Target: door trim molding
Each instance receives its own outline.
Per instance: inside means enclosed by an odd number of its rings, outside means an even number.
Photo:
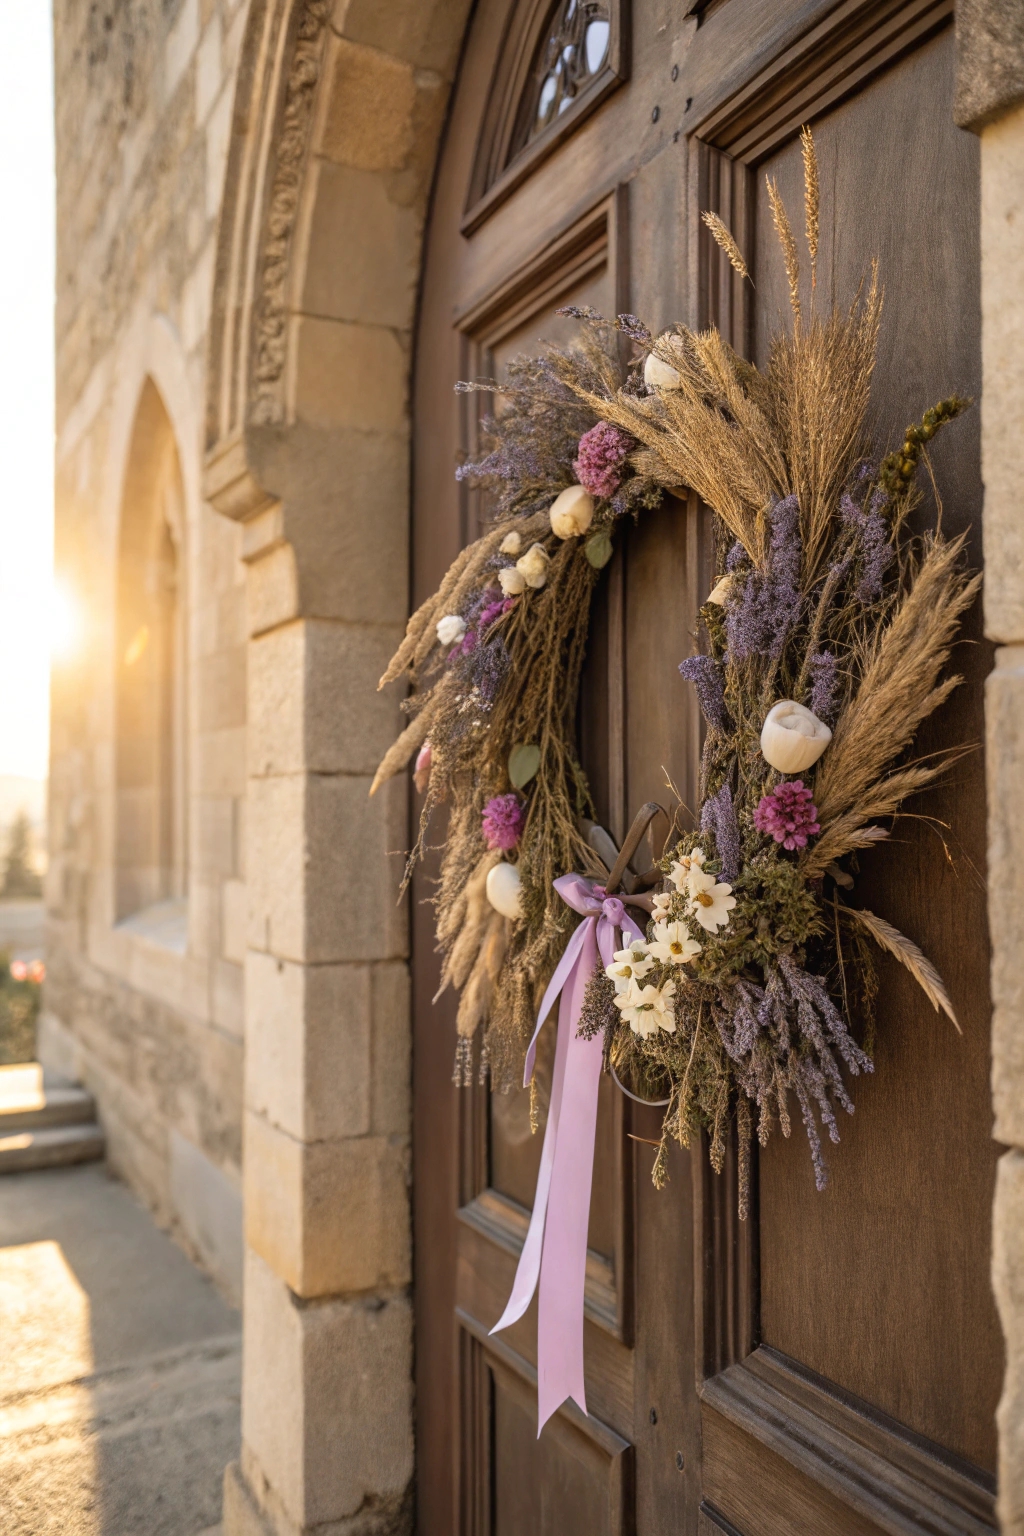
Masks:
[[[692,130],[695,136],[751,168],[775,151],[806,122],[839,104],[952,20],[955,0],[842,0],[838,5],[742,86],[706,112]]]
[[[954,0],[842,0],[748,79],[718,101],[710,103],[691,129],[689,243],[698,256],[692,268],[691,303],[698,326],[717,325],[725,339],[743,356],[750,356],[751,287],[736,274],[700,218],[704,208],[716,212],[730,227],[749,265],[752,259],[756,167],[808,123],[856,93],[953,21]]]
[[[494,1392],[486,1378],[488,1370],[495,1378],[502,1379],[530,1415],[536,1412],[537,1369],[504,1340],[492,1336],[467,1312],[457,1305],[454,1314],[459,1331],[462,1390],[474,1396],[477,1416],[472,1422],[480,1424],[482,1406],[491,1418],[476,1454],[459,1459],[459,1482],[460,1536],[490,1536],[492,1525],[487,1492],[493,1484],[493,1432]],[[573,1400],[566,1400],[548,1422],[545,1432],[570,1455],[592,1462],[596,1454],[605,1468],[610,1536],[635,1536],[634,1506],[635,1447],[602,1419],[584,1413]]]
[[[516,1202],[492,1188],[485,1188],[470,1201],[457,1210],[456,1219],[498,1246],[518,1261],[524,1245],[531,1213]],[[586,1318],[619,1340],[624,1338],[620,1322],[614,1264],[588,1247],[585,1276],[584,1311]]]
[[[571,136],[603,101],[629,77],[631,0],[609,0],[610,37],[606,61],[596,76],[585,86],[571,106],[510,161],[508,156],[530,70],[543,31],[549,24],[551,7],[548,0],[531,0],[513,6],[498,55],[477,146],[460,231],[465,237],[474,233],[535,169]]]
[[[991,1536],[995,1529],[995,1480],[778,1351],[762,1345],[752,1355],[705,1382],[700,1392],[703,1408],[715,1411],[892,1536],[926,1532],[931,1536]]]

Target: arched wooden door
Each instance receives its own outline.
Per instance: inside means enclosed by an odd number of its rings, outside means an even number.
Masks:
[[[899,856],[865,862],[865,882],[891,917],[941,962],[965,1031],[960,1039],[892,967],[883,967],[876,1078],[858,1085],[857,1112],[831,1156],[832,1187],[817,1195],[805,1146],[776,1140],[760,1160],[755,1214],[736,1222],[734,1174],[712,1175],[703,1155],[674,1152],[666,1190],[649,1183],[655,1118],[603,1087],[585,1315],[589,1420],[569,1403],[536,1441],[534,1312],[493,1340],[487,1334],[505,1305],[532,1198],[540,1138],[530,1138],[526,1097],[452,1088],[453,1008],[430,1003],[437,975],[425,878],[414,901],[414,1135],[418,1497],[421,1536],[613,1536],[732,1531],[748,1536],[991,1531],[1001,1344],[988,1278],[994,1149],[989,1139],[987,949],[983,896],[984,776],[979,752],[920,810],[939,820],[903,823]],[[762,194],[766,169],[799,208],[799,125],[814,125],[829,211],[820,268],[840,304],[848,302],[870,257],[879,255],[887,297],[877,395],[878,422],[894,435],[943,394],[979,388],[977,144],[952,125],[952,0],[631,0],[479,0],[468,34],[435,188],[426,253],[415,374],[414,604],[428,594],[475,527],[479,510],[453,474],[475,443],[474,399],[453,394],[457,378],[499,374],[510,356],[567,333],[560,304],[639,313],[651,326],[715,321],[738,349],[758,359],[786,304]],[[711,567],[705,516],[693,500],[668,504],[624,538],[602,581],[588,666],[583,750],[601,818],[617,837],[639,803],[660,793],[665,764],[686,795],[694,785],[700,722],[675,666],[688,653]],[[947,528],[974,525],[972,556],[980,564],[977,414],[939,442]],[[985,649],[975,645],[957,659],[969,680],[932,724],[927,745],[980,739]],[[744,292],[698,223],[702,207],[720,210],[743,244],[757,288]]]

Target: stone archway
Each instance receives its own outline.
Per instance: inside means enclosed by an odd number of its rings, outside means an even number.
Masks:
[[[315,1526],[387,1532],[410,1529],[413,1464],[411,1258],[409,1199],[409,1032],[406,915],[397,903],[398,863],[384,855],[405,845],[406,809],[403,784],[367,803],[369,779],[395,728],[395,710],[373,691],[406,617],[409,496],[409,372],[422,234],[437,147],[469,2],[253,0],[240,64],[215,278],[208,387],[205,495],[219,512],[241,523],[249,574],[248,921],[244,1169],[246,1248],[242,1459],[225,1477],[225,1528],[230,1533],[298,1533]]]

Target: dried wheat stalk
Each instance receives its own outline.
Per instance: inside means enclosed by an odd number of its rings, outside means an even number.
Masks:
[[[731,233],[718,215],[712,212],[705,212],[702,216],[703,220],[716,242],[725,254],[736,272],[744,279],[750,280],[750,274],[738,245]]]
[[[843,919],[861,925],[881,948],[893,956],[909,971],[937,1012],[941,1010],[948,1016],[958,1031],[962,1033],[946,989],[937,971],[917,945],[884,919],[867,910],[840,906],[839,911]]]

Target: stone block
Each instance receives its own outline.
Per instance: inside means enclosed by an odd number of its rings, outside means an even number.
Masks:
[[[398,894],[406,843],[405,783],[399,779],[384,785],[372,801],[368,799],[369,778],[359,776],[293,775],[250,780],[248,839],[250,881],[248,948],[272,952],[278,958],[322,963],[402,958],[407,948],[407,911]]]
[[[409,452],[407,431],[393,434],[320,429],[298,420],[285,438],[264,435],[252,443],[264,483],[284,488],[284,528],[294,554],[297,586],[295,614],[348,621],[404,625],[408,612],[407,556],[409,525]],[[253,633],[270,627],[269,623],[256,624],[252,615]]]
[[[398,707],[398,689],[377,692],[377,683],[401,638],[401,629],[309,621],[280,627],[253,641],[249,662],[250,771],[256,775],[303,772],[371,774],[404,723]]]
[[[306,661],[306,626],[301,620],[279,626],[251,640],[247,671],[248,691],[248,757],[250,774],[257,777],[302,773],[305,769]]]
[[[391,328],[300,315],[292,320],[293,398],[295,415],[316,428],[332,430],[339,428],[365,432],[394,433],[408,429],[407,401],[409,357],[408,346]]]
[[[298,572],[293,548],[288,544],[281,544],[250,564],[247,588],[250,634],[254,636],[297,617],[300,610]]]
[[[246,989],[248,998],[245,1105],[298,1140],[312,1141],[363,1135],[371,1130],[407,1132],[407,1121],[392,1126],[371,1124],[371,1065],[379,1051],[371,1005],[373,974],[368,965],[302,966],[252,951],[248,956]]]
[[[340,1533],[370,1531],[375,1536],[411,1529],[404,1512],[413,1473],[412,1404],[412,1315],[408,1298],[333,1300],[303,1306],[255,1254],[249,1254],[246,1263],[243,1363],[243,1461],[249,1483],[259,1482],[261,1502],[276,1504],[301,1529],[330,1525]]]
[[[240,1304],[242,1289],[243,1253],[241,1195],[237,1180],[233,1180],[207,1158],[201,1150],[172,1127],[169,1140],[170,1158],[170,1194],[175,1213],[188,1240],[204,1265],[224,1289],[235,1305]]]
[[[195,103],[196,119],[199,124],[204,122],[220,88],[222,80],[221,61],[221,23],[219,14],[214,11],[205,27],[196,54],[195,87],[196,94]]]
[[[401,1286],[408,1282],[410,1271],[409,1193],[406,1144],[397,1138],[363,1137],[309,1144],[297,1141],[262,1117],[245,1112],[245,1241],[297,1295],[307,1298]]]
[[[278,1536],[269,1523],[265,1521],[254,1500],[243,1475],[238,1461],[231,1461],[224,1470],[222,1524],[223,1536]]]
[[[292,776],[250,780],[248,805],[247,850],[249,874],[248,949],[270,951],[279,958],[306,959],[306,902],[305,779],[299,775]]]
[[[209,323],[210,306],[212,299],[214,278],[215,242],[211,237],[206,243],[182,289],[180,304],[180,323],[183,344],[188,352],[200,352],[205,344]]]
[[[985,387],[981,406],[982,470],[984,483],[983,540],[985,555],[984,605],[986,630],[991,639],[1005,643],[1024,642],[1024,523],[1020,515],[1020,488],[1024,466],[1020,424],[1024,416],[1024,285],[1021,278],[1020,254],[1024,238],[1024,109],[1022,105],[983,132],[981,143],[982,352]],[[1024,26],[1024,9],[1016,8]]]
[[[407,952],[407,904],[398,897],[407,846],[407,786],[401,777],[386,783],[370,801],[368,777],[343,775],[313,775],[309,776],[306,833],[310,857],[307,890],[306,958],[312,961],[403,959]]]
[[[213,221],[219,212],[224,193],[224,184],[230,140],[232,116],[233,94],[230,84],[223,91],[210,114],[206,127],[206,201],[205,212],[208,219]]]
[[[327,65],[330,86],[318,136],[318,150],[329,158],[341,164],[367,171],[402,170],[412,152],[416,98],[415,73],[411,65],[381,50],[334,37]]]
[[[234,805],[231,796],[194,795],[191,800],[190,855],[191,868],[200,874],[222,878],[231,874],[235,867],[234,832]]]
[[[197,870],[190,873],[188,905],[188,951],[194,958],[205,960],[217,955],[221,946],[221,881],[216,877],[203,876]]]
[[[372,1064],[372,1098],[371,1121],[373,1132],[383,1135],[405,1135],[409,1133],[412,1109],[411,1096],[411,990],[408,966],[402,961],[374,965],[371,974]]]
[[[988,786],[988,863],[989,917],[992,948],[992,1076],[996,1139],[1011,1145],[1024,1146],[1024,645],[997,650],[995,668],[986,683],[986,755]]]
[[[193,669],[196,696],[195,713],[196,724],[200,732],[240,727],[246,723],[246,649],[242,644],[219,650],[194,662]]]
[[[186,69],[197,46],[199,38],[199,11],[198,0],[183,0],[174,24],[167,37],[163,50],[164,70],[164,88],[167,98],[173,94]]]
[[[245,794],[247,774],[246,726],[238,726],[212,731],[194,733],[192,763],[194,774],[192,789],[198,795],[239,797]]]
[[[956,7],[957,70],[953,117],[959,126],[979,131],[1001,114],[1024,99],[1024,10],[1018,0],[958,0]]]
[[[211,1019],[216,1026],[241,1042],[245,1034],[244,970],[241,964],[215,957],[211,965]]]
[[[221,888],[221,926],[222,942],[221,951],[224,958],[238,965],[243,965],[246,957],[247,893],[245,882],[236,878],[224,882]]]
[[[422,69],[433,70],[448,79],[453,77],[469,7],[469,0],[429,0],[425,3],[409,0],[402,4],[382,7],[378,0],[335,0],[333,23],[336,30],[346,39],[385,51]]]
[[[1003,1391],[997,1412],[999,1435],[999,1488],[998,1513],[1001,1531],[1017,1536],[1024,1531],[1024,1154],[1016,1150],[1006,1153],[998,1163],[993,1216],[993,1250],[992,1267],[993,1287],[1003,1329],[1006,1351],[1006,1364]]]
[[[389,194],[388,180],[381,175],[324,160],[318,162],[315,203],[305,270],[303,309],[309,313],[341,320],[408,330],[413,323],[419,270],[419,213],[395,202]]]

